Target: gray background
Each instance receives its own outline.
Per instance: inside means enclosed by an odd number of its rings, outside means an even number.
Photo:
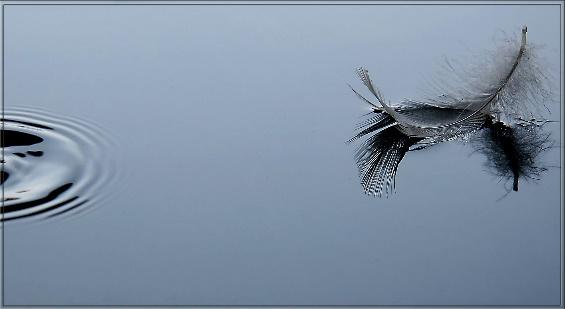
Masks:
[[[464,50],[479,51],[493,46],[493,37],[501,30],[517,36],[523,23],[528,25],[529,41],[546,45],[541,53],[554,77],[559,78],[560,6],[499,5],[387,6],[288,5],[198,6],[6,6],[5,11],[5,106],[36,106],[67,116],[87,119],[105,128],[118,143],[119,182],[96,194],[113,194],[105,203],[82,215],[39,222],[19,222],[4,225],[4,303],[9,305],[154,304],[276,305],[439,304],[457,305],[504,304],[559,304],[560,258],[559,168],[550,169],[539,183],[522,183],[519,191],[497,201],[506,192],[503,183],[483,169],[484,158],[463,144],[449,143],[428,151],[408,154],[398,170],[396,193],[387,199],[365,196],[358,181],[352,146],[345,143],[366,107],[350,92],[346,82],[361,90],[353,69],[360,65],[367,67],[386,97],[392,101],[418,96],[444,55],[452,56]],[[559,149],[547,155],[550,163],[559,165]],[[550,105],[555,119],[560,117],[559,104]],[[553,136],[559,141],[559,124],[552,124]]]

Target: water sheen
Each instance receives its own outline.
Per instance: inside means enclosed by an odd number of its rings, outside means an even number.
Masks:
[[[2,185],[2,221],[9,221],[17,219],[43,219],[63,215],[77,214],[106,196],[101,189],[115,179],[115,169],[110,151],[115,148],[112,143],[99,127],[85,121],[57,115],[41,110],[26,108],[6,109],[2,119],[2,146],[3,154],[0,181]]]

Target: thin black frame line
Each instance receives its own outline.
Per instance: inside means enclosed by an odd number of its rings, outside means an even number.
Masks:
[[[268,2],[268,0],[117,0],[121,2],[155,2],[159,1],[168,2],[225,2],[227,3],[232,2]],[[82,2],[86,1],[91,2],[112,2],[112,0],[6,0],[3,2],[34,2],[38,3],[45,2]],[[509,5],[513,3],[528,2],[535,2],[531,0],[496,0],[492,1],[482,0],[454,0],[450,3],[457,2],[463,3],[470,2],[481,2],[485,4],[492,2],[497,2],[501,4]],[[403,2],[406,4],[416,4],[419,2],[424,2],[424,4],[430,4],[434,3],[441,4],[444,0],[427,1],[430,3],[425,3],[425,0],[417,1],[419,0],[408,0]],[[350,0],[357,2],[384,2],[397,5],[402,3],[394,4],[395,0]],[[347,0],[305,0],[305,2],[347,2]],[[555,0],[541,0],[538,2],[547,3],[553,3],[560,4],[561,1]],[[269,0],[274,2],[303,2],[301,0]]]
[[[319,3],[297,2],[281,3],[283,2],[273,3],[258,3],[240,2],[218,3],[220,2],[204,3],[200,2],[196,3],[184,2],[184,0],[173,0],[179,2],[163,3],[157,3],[153,0],[142,0],[148,2],[152,1],[154,3],[147,3],[145,2],[137,3],[137,0],[123,0],[123,3],[114,3],[101,0],[105,3],[88,2],[90,3],[81,3],[74,0],[63,0],[66,1],[75,1],[71,3],[61,3],[57,2],[53,3],[31,3],[5,2],[3,6],[14,6],[29,5],[42,6],[65,5],[78,5],[83,6],[90,5],[94,6],[107,5],[143,5],[158,6],[185,5],[208,6],[218,6],[222,5],[227,6],[278,6],[282,5],[295,6],[316,6],[320,5],[333,6],[365,6],[369,5],[392,6],[449,6],[507,6],[511,5],[518,6],[528,5],[535,6],[562,6],[558,3],[497,3],[493,2],[481,3],[460,3],[456,4],[450,3],[377,3],[373,2],[369,3],[327,3],[323,4]]]
[[[2,94],[1,111],[4,116],[4,32],[5,24],[4,5],[51,5],[298,5],[400,5],[557,5],[561,7],[560,14],[560,25],[563,26],[562,12],[564,8],[562,2],[550,3],[513,3],[529,0],[512,0],[507,3],[466,3],[469,1],[454,1],[464,3],[375,3],[370,0],[359,0],[362,1],[371,1],[373,3],[298,3],[294,2],[290,3],[215,3],[223,0],[212,0],[214,3],[188,3],[184,0],[166,0],[169,1],[181,1],[186,3],[81,3],[75,0],[59,0],[56,2],[65,1],[73,3],[12,3],[4,1],[0,5],[2,8],[2,32],[1,36],[2,44]],[[280,306],[266,305],[177,305],[160,305],[158,306],[146,305],[137,306],[133,305],[118,305],[122,307],[224,307],[331,307],[380,307],[411,308],[415,307],[434,308],[438,307],[475,308],[487,307],[498,308],[512,307],[529,308],[562,308],[565,302],[563,290],[563,270],[565,263],[563,260],[563,252],[562,233],[560,233],[561,262],[560,269],[561,304],[557,305],[539,305],[535,306],[525,305],[414,305],[360,305],[354,306],[332,305],[317,305],[313,306],[303,305],[284,305]],[[563,41],[562,38],[562,26],[560,29],[560,99],[561,113],[563,117],[563,106],[562,79],[563,75],[562,50]],[[2,271],[2,289],[1,293],[2,301],[2,306],[5,306],[4,287],[4,222],[0,220],[2,231],[2,263],[1,267]],[[62,307],[100,307],[117,306],[115,305],[39,305],[34,307],[57,308]],[[560,204],[561,231],[563,231],[563,214],[562,210],[564,193],[561,190],[561,206]],[[153,0],[121,0],[125,2],[155,1]],[[312,0],[315,2],[341,1],[343,0]],[[8,307],[30,307],[29,305],[11,305]],[[563,124],[561,121],[561,140],[563,137]],[[561,153],[561,160],[563,164],[563,149],[560,149]],[[4,158],[4,148],[2,148],[2,161]],[[4,194],[4,186],[2,186],[2,198]],[[5,125],[2,121],[2,133]],[[563,181],[560,176],[560,188]],[[480,2],[480,0],[468,0]],[[563,177],[564,172],[562,168],[562,176]],[[253,1],[263,1],[261,0],[250,0]],[[3,206],[2,208],[2,218],[3,216]]]
[[[564,228],[563,224],[565,220],[563,209],[565,201],[564,202],[563,179],[565,172],[563,171],[564,155],[564,151],[562,142],[564,133],[564,127],[563,120],[565,119],[564,112],[564,103],[565,103],[563,91],[563,78],[564,74],[563,65],[563,45],[564,43],[562,39],[563,21],[563,11],[565,5],[562,4],[559,12],[560,16],[560,42],[559,46],[560,54],[559,60],[560,66],[560,80],[559,84],[560,98],[560,113],[562,118],[560,120],[560,137],[561,167],[560,188],[562,188],[561,192],[560,207],[560,252],[561,259],[560,272],[561,304],[562,308],[565,304],[565,295],[563,283],[564,281],[564,272],[565,266],[564,255],[563,236]]]
[[[299,4],[303,2],[311,3],[315,5],[323,5],[322,1],[331,3],[340,2],[347,5],[351,5],[357,3],[363,5],[371,4],[394,5],[446,5],[471,4],[487,5],[493,3],[503,5],[525,5],[529,4],[536,5],[552,4],[561,5],[562,1],[554,0],[541,0],[537,2],[530,0],[495,0],[491,1],[485,0],[454,0],[450,1],[440,0],[407,0],[403,1],[387,0],[351,0],[352,4],[347,0],[306,0],[302,1],[298,0],[117,0],[120,2],[180,2],[188,3],[195,2],[206,5],[210,5],[214,3],[222,4],[239,3],[243,3],[258,4],[263,3],[268,5],[272,5],[284,3],[293,4]],[[6,4],[22,2],[26,4],[54,4],[58,2],[91,2],[89,3],[104,2],[114,5],[119,4],[111,0],[4,0],[4,4]]]
[[[283,308],[294,307],[303,308],[358,308],[356,307],[365,308],[412,308],[416,307],[431,308],[475,308],[479,307],[494,308],[563,308],[559,305],[540,305],[536,306],[524,305],[476,305],[461,305],[457,306],[451,305],[348,305],[350,306],[344,305],[123,305],[111,304],[109,305],[8,305],[4,307],[25,308],[56,308],[69,307],[73,308],[80,307],[92,308],[111,307],[156,308],[154,307],[175,308],[220,308],[224,307],[237,308],[262,308],[266,307]]]
[[[0,269],[1,269],[2,277],[0,281],[1,287],[0,296],[2,300],[0,305],[5,306],[5,295],[4,291],[5,287],[5,275],[4,260],[5,262],[4,253],[5,233],[3,217],[4,219],[4,200],[5,188],[3,183],[2,185],[1,192],[0,216],[1,242],[2,242],[1,247],[1,260],[2,258]],[[2,27],[1,34],[1,42],[2,46],[1,49],[2,54],[1,57],[1,79],[2,83],[1,88],[1,102],[0,106],[1,114],[2,118],[4,118],[4,95],[5,91],[4,86],[4,31],[5,26],[4,19],[4,3],[2,3],[1,8]],[[1,147],[1,167],[2,175],[4,175],[4,166],[5,162],[4,151],[4,147]],[[4,141],[4,131],[5,125],[3,120],[1,126],[0,138]]]

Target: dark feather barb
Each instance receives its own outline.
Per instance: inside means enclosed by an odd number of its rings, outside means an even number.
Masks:
[[[372,106],[374,109],[381,110],[381,108],[376,105],[369,100],[363,96],[358,92],[349,84],[348,85],[353,92],[357,95],[357,97],[364,101],[366,103]]]
[[[377,99],[382,106],[386,106],[385,105],[384,99],[380,91],[375,87],[373,85],[367,70],[361,67],[357,68],[357,73],[362,82]]]
[[[417,142],[419,139],[412,138],[399,131],[394,127],[389,127],[375,134],[359,147],[356,154],[357,163],[362,186],[365,192],[370,195],[380,196],[384,193],[388,195],[395,186],[395,177],[399,164],[408,150],[410,146]]]
[[[373,115],[373,116],[357,124],[355,130],[359,130],[376,123],[380,122],[385,119],[383,118],[391,117],[387,114],[382,112],[372,112],[367,115]]]
[[[385,129],[396,124],[395,120],[387,114],[383,113],[377,113],[377,115],[360,124],[358,127],[358,131],[360,129],[362,130],[346,142],[350,143],[368,134],[372,133],[376,133],[381,130]]]

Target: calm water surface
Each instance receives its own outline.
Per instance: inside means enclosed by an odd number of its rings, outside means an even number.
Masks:
[[[5,5],[4,10],[5,81],[4,150],[3,300],[6,305],[409,305],[547,305],[560,303],[560,254],[560,123],[545,125],[557,145],[542,156],[548,168],[538,181],[521,182],[519,192],[510,192],[513,183],[492,174],[485,164],[486,157],[467,143],[447,143],[405,156],[396,176],[396,191],[387,198],[365,196],[359,183],[352,146],[346,144],[362,114],[368,112],[346,84],[361,87],[353,69],[362,65],[371,71],[374,82],[392,102],[419,96],[443,56],[488,48],[498,30],[514,33],[527,23],[529,41],[545,45],[542,54],[549,74],[559,77],[559,7],[543,6],[78,6]],[[559,103],[550,103],[551,117],[559,120]]]

